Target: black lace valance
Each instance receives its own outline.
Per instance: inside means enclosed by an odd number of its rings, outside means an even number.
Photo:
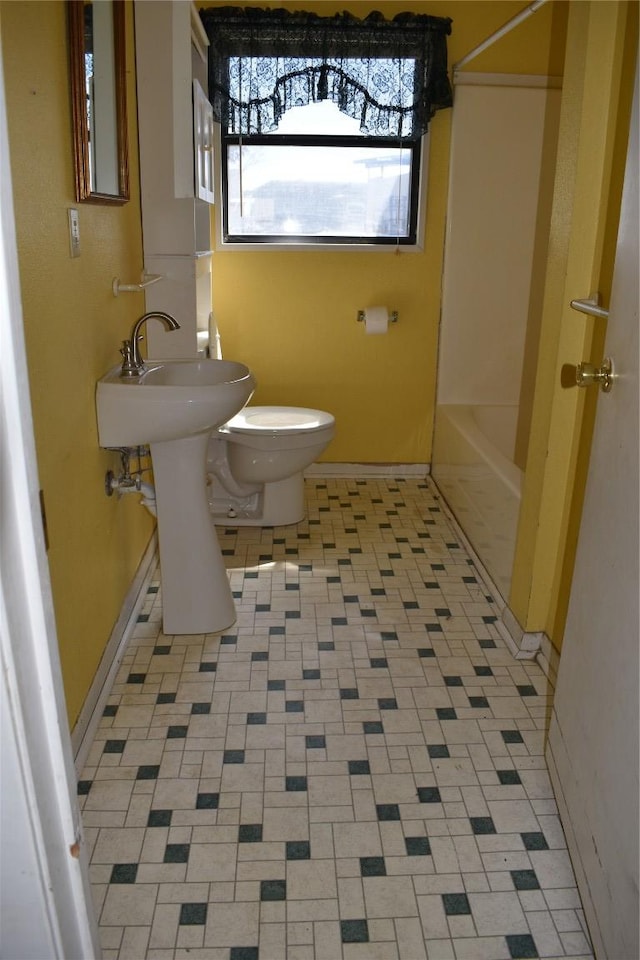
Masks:
[[[389,21],[375,11],[362,20],[347,13],[326,17],[311,13],[249,7],[204,8],[199,12],[209,39],[209,95],[216,120],[232,133],[245,134],[266,133],[277,128],[280,118],[289,108],[330,99],[347,115],[360,121],[360,130],[368,135],[398,139],[416,139],[424,133],[435,111],[452,105],[452,94],[447,72],[446,36],[451,33],[451,19],[402,12]]]

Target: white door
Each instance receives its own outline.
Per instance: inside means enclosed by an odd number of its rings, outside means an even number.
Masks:
[[[548,742],[547,755],[596,955],[601,960],[636,960],[640,956],[638,886],[639,669],[639,442],[638,325],[639,321],[638,112],[638,79],[637,75],[605,354],[613,359],[615,376],[611,393],[599,395],[592,453],[570,602]]]
[[[97,928],[93,914],[86,853],[76,793],[71,743],[68,733],[50,587],[38,500],[38,483],[23,332],[1,53],[0,49],[0,785],[0,958],[10,960],[89,960],[100,956]]]

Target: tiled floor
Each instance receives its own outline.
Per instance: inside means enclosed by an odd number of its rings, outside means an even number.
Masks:
[[[440,508],[437,495],[428,480],[307,480],[308,520],[293,528],[218,530],[238,608],[238,623],[223,635],[164,636],[161,631],[161,597],[154,580],[79,785],[105,958],[171,960],[508,960],[512,958],[591,957],[578,895],[543,756],[549,701],[546,682],[536,663],[514,660],[495,627],[495,606]]]

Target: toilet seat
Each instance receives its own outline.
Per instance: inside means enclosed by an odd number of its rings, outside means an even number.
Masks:
[[[332,415],[324,411],[308,408],[281,406],[247,406],[221,427],[219,432],[249,436],[290,436],[314,433],[332,426],[335,421]]]

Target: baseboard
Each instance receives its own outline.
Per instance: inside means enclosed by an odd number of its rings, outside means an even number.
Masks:
[[[566,795],[558,769],[563,769],[565,782],[575,802],[577,786],[555,711],[552,714],[545,752],[545,758],[565,837],[584,912],[585,922],[583,933],[592,944],[595,957],[607,957],[586,871],[579,844],[569,811],[569,799]],[[579,804],[574,804],[574,809],[579,809]]]
[[[551,686],[555,689],[556,685],[560,658],[560,654],[556,649],[547,635],[543,632],[541,645],[536,658],[538,663]]]
[[[509,606],[506,603],[502,613],[502,621],[507,631],[515,644],[518,651],[516,655],[517,659],[536,659],[542,647],[543,639],[546,635],[542,632],[537,632],[525,631],[521,626]]]
[[[536,659],[548,680],[554,685],[557,671],[557,654],[555,661],[552,654],[553,648],[546,634],[542,633],[524,631],[471,543],[467,537],[438,487],[436,481],[432,481],[438,492],[443,511],[448,520],[471,557],[487,589],[495,599],[499,614],[496,626],[515,659]]]
[[[155,568],[155,562],[157,555],[157,534],[154,533],[147,547],[124,601],[120,614],[111,634],[80,714],[71,734],[71,740],[77,775],[83,769],[111,688],[135,625],[139,611],[144,603],[147,587]]]
[[[430,463],[413,463],[409,464],[395,463],[346,463],[316,462],[304,471],[304,476],[310,478],[359,478],[380,476],[381,477],[424,477],[430,474]]]

